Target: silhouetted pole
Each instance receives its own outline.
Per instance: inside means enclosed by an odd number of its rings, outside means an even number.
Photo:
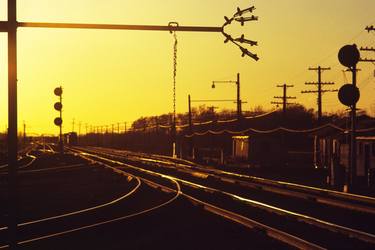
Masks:
[[[213,81],[212,88],[216,88],[215,84],[220,83],[235,83],[236,85],[236,93],[237,113],[237,119],[240,120],[242,116],[242,102],[240,96],[240,73],[237,73],[237,77],[236,81],[231,80],[227,81]]]
[[[351,161],[350,163],[351,167],[351,174],[350,172],[351,180],[351,187],[355,186],[356,182],[356,177],[357,161],[357,157],[356,136],[356,104],[355,102],[352,106],[351,111],[351,149],[350,151],[351,157],[350,156]],[[358,66],[354,65],[351,70],[352,70],[352,83],[356,88],[356,83],[357,67]]]
[[[237,79],[236,83],[237,87],[237,119],[240,120],[242,116],[242,105],[240,95],[240,73],[237,73]]]
[[[339,50],[338,57],[339,60],[342,65],[348,68],[352,71],[352,84],[346,84],[341,87],[338,95],[340,102],[347,106],[351,107],[351,131],[350,136],[351,138],[349,146],[349,169],[346,173],[346,184],[350,191],[356,184],[356,171],[357,163],[356,124],[356,103],[360,97],[360,91],[356,86],[357,68],[357,64],[360,60],[360,53],[358,49],[356,43],[352,45],[345,45]]]
[[[73,118],[72,123],[72,132],[74,132],[75,124],[75,118]]]
[[[282,123],[284,127],[285,126],[287,125],[286,117],[287,105],[289,104],[293,104],[288,102],[289,99],[295,99],[297,98],[293,96],[287,96],[287,89],[291,87],[294,87],[294,85],[290,85],[284,84],[282,85],[277,85],[278,88],[283,88],[283,96],[274,96],[275,99],[282,99],[282,102],[270,102],[273,104],[277,104],[277,105],[281,104],[283,108],[283,119]],[[285,135],[286,134],[282,133],[280,138],[281,142],[281,149],[283,153],[282,154],[282,159],[281,159],[283,166],[286,166],[287,165],[287,161],[288,153],[286,140]]]
[[[285,118],[286,114],[286,110],[287,100],[286,96],[287,92],[287,86],[285,83],[283,86],[283,114]]]
[[[24,120],[23,125],[23,142],[26,143],[26,124]]]
[[[17,143],[17,34],[16,1],[12,0],[8,0],[8,77],[8,145],[9,191],[9,222],[8,226],[9,230],[9,241],[10,249],[17,249],[17,212],[18,208],[17,204],[18,200],[17,173],[18,168],[17,159],[17,154],[18,150]]]
[[[323,67],[319,66],[314,68],[310,67],[308,70],[318,71],[318,82],[307,82],[304,84],[309,85],[316,85],[318,89],[316,90],[301,91],[301,93],[317,93],[318,95],[317,99],[318,111],[318,123],[321,124],[322,116],[322,94],[326,92],[335,92],[339,91],[337,89],[333,90],[323,90],[322,87],[324,85],[334,85],[334,83],[332,82],[322,82],[322,72],[326,70],[330,70],[332,68],[328,67]]]
[[[64,152],[63,140],[62,125],[60,125],[59,128],[59,150],[62,155]],[[60,119],[62,120],[62,109],[60,109],[59,114]],[[62,93],[59,97],[60,101],[61,104],[62,102]],[[62,86],[59,87],[62,89]]]
[[[287,101],[290,99],[296,99],[296,97],[294,96],[287,96],[287,88],[294,87],[294,85],[290,85],[284,84],[282,85],[277,85],[277,87],[282,88],[283,88],[283,96],[274,96],[275,99],[282,99],[282,102],[271,102],[271,104],[277,104],[277,105],[281,104],[283,108],[283,114],[284,120],[285,122],[286,115],[287,105],[292,104],[294,104]]]
[[[192,134],[193,132],[192,114],[191,107],[191,97],[192,96],[188,95],[188,114],[189,130],[189,134]],[[189,139],[189,155],[190,157],[194,157],[193,148],[194,148],[193,141],[193,137],[192,137],[190,138]]]
[[[188,114],[189,130],[190,134],[192,131],[192,118],[191,103],[191,97],[192,96],[188,95]]]

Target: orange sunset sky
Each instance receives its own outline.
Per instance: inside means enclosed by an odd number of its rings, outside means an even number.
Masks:
[[[323,73],[323,81],[332,81],[336,83],[332,88],[337,88],[352,79],[349,73],[343,73],[344,67],[339,64],[337,57],[338,50],[344,45],[355,43],[359,46],[375,46],[375,32],[369,33],[363,29],[368,25],[375,25],[375,0],[282,0],[231,0],[43,0],[18,0],[18,20],[36,22],[65,22],[166,25],[172,20],[184,25],[221,26],[225,16],[232,16],[238,6],[243,8],[255,5],[254,15],[259,16],[259,21],[248,23],[243,27],[236,23],[226,30],[235,37],[245,34],[246,38],[258,41],[260,46],[249,48],[261,58],[258,62],[246,57],[242,59],[240,50],[231,44],[224,44],[224,37],[219,33],[178,33],[177,112],[187,112],[187,97],[190,93],[193,99],[236,99],[236,89],[234,84],[220,84],[213,90],[210,83],[214,80],[235,80],[237,72],[241,72],[241,97],[244,102],[243,110],[249,110],[257,106],[272,110],[273,96],[282,94],[282,89],[275,86],[282,83],[294,84],[294,88],[288,89],[288,95],[297,97],[296,101],[310,108],[316,108],[316,94],[301,94],[302,90],[315,89],[303,83],[317,80],[316,72],[306,70],[311,66],[332,67],[331,71]],[[78,131],[78,122],[82,122],[82,133],[86,123],[95,126],[126,122],[130,123],[141,116],[149,116],[172,112],[173,37],[169,32],[143,31],[66,30],[27,28],[18,28],[18,57],[19,129],[26,121],[28,133],[59,133],[52,120],[58,115],[52,106],[57,99],[52,90],[61,84],[64,89],[64,132],[71,130],[73,118]],[[375,65],[370,63],[359,63],[358,85],[362,94],[358,106],[375,116]],[[0,131],[4,131],[7,125],[7,33],[0,33]],[[323,96],[323,112],[332,112],[346,108],[338,102],[337,93],[328,93]],[[6,20],[6,0],[0,0],[0,20]],[[219,107],[235,109],[235,103],[214,104]],[[362,53],[362,57],[375,58],[375,52]]]

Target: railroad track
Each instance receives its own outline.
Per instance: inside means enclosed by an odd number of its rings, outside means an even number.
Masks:
[[[179,186],[177,181],[165,179],[169,184],[162,184],[154,182],[150,180],[145,180],[114,168],[107,164],[94,162],[102,167],[109,169],[115,173],[124,177],[124,180],[131,182],[136,182],[133,189],[119,197],[109,202],[92,207],[36,220],[23,222],[18,224],[18,245],[25,247],[29,247],[44,241],[83,231],[124,220],[145,214],[164,207],[173,202],[180,195]],[[6,240],[7,226],[0,228],[0,239]],[[124,206],[124,204],[128,205],[130,203],[135,204],[144,204],[141,206],[134,207]],[[0,243],[0,249],[8,249],[9,245]],[[143,197],[148,196],[147,203],[142,202]]]
[[[169,176],[177,181],[184,187],[183,191],[190,199],[200,197],[200,202],[207,202],[214,207],[219,207],[234,214],[233,217],[242,216],[240,221],[251,218],[254,214],[258,215],[257,220],[264,224],[272,225],[269,229],[264,225],[261,229],[270,232],[270,228],[293,235],[300,239],[307,238],[306,242],[312,242],[315,247],[320,246],[328,248],[334,248],[338,246],[345,247],[351,246],[356,248],[360,247],[365,248],[375,246],[375,236],[370,232],[334,223],[315,216],[300,213],[274,205],[248,198],[248,193],[239,191],[234,187],[249,188],[253,192],[258,190],[262,194],[269,193],[276,194],[278,199],[282,196],[287,197],[294,202],[305,201],[304,205],[319,207],[318,211],[329,211],[330,216],[335,216],[335,211],[349,215],[354,212],[360,213],[356,218],[360,218],[365,221],[373,215],[372,198],[360,196],[344,194],[337,192],[287,183],[282,183],[260,178],[255,178],[217,171],[211,169],[203,171],[200,166],[189,165],[185,162],[177,162],[173,159],[164,158],[164,159],[148,157],[144,155],[136,156],[108,150],[96,149],[91,149],[84,152],[90,152],[118,164],[125,164],[127,169],[136,163],[137,167],[150,172]],[[289,244],[300,248],[301,246],[290,240]],[[123,163],[130,159],[131,165]],[[367,226],[373,224],[367,220]],[[305,232],[314,232],[308,235]]]
[[[24,169],[31,166],[36,159],[37,157],[31,154],[31,150],[24,155],[26,156],[20,156],[18,159],[18,161],[20,165],[18,168],[19,169]],[[8,164],[5,164],[0,166],[0,173],[9,171],[8,170]]]
[[[308,186],[282,181],[278,181],[257,177],[234,173],[217,169],[204,167],[188,161],[160,155],[154,156],[154,155],[124,151],[101,148],[92,148],[91,150],[98,150],[102,153],[108,153],[113,156],[117,156],[129,160],[167,167],[173,169],[200,177],[205,178],[209,177],[219,179],[224,182],[235,183],[240,186],[249,188],[260,189],[265,191],[303,199],[315,201],[317,203],[325,204],[360,212],[375,214],[375,198],[371,197],[341,192]]]

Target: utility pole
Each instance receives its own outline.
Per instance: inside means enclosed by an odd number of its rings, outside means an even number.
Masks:
[[[231,80],[227,81],[213,81],[212,86],[213,89],[217,87],[216,86],[215,84],[220,83],[235,83],[237,88],[236,89],[236,94],[237,112],[237,118],[239,121],[242,117],[242,102],[240,96],[240,73],[237,73],[237,80],[235,81]]]
[[[277,85],[278,88],[283,88],[283,96],[274,96],[275,99],[282,99],[282,102],[276,101],[270,103],[274,104],[278,104],[277,105],[281,104],[283,107],[283,126],[287,126],[286,117],[286,113],[287,105],[294,104],[287,101],[291,99],[296,99],[296,97],[294,96],[287,96],[287,89],[295,86],[293,85],[281,84],[283,85]],[[288,146],[286,140],[285,134],[283,133],[282,132],[280,139],[280,143],[282,151],[282,156],[281,161],[283,166],[287,165]]]
[[[188,114],[189,130],[189,134],[192,134],[193,132],[192,112],[191,107],[191,97],[189,93],[188,98]],[[192,157],[194,160],[194,146],[193,137],[192,137],[190,138],[189,139],[189,157]]]
[[[23,142],[26,143],[26,124],[24,120],[23,123]]]
[[[295,87],[293,86],[295,85],[290,85],[284,84],[282,85],[277,85],[277,87],[282,88],[283,88],[283,96],[274,96],[275,99],[282,99],[282,102],[278,102],[274,101],[270,103],[272,104],[281,105],[283,106],[283,112],[284,120],[286,117],[286,113],[287,105],[293,104],[295,103],[291,103],[287,101],[291,99],[296,99],[296,97],[294,96],[287,96],[287,88]]]
[[[242,116],[242,105],[240,95],[240,73],[237,73],[237,79],[236,83],[237,87],[237,117],[239,120]]]
[[[371,52],[375,52],[375,48],[373,47],[369,47],[365,46],[367,47],[360,47],[360,51]],[[363,62],[369,62],[374,63],[375,61],[375,59],[373,58],[367,59],[369,58],[362,58],[358,61]],[[373,25],[372,26],[368,26],[364,29],[367,30],[368,32],[372,31],[375,31],[375,29]]]
[[[329,67],[323,67],[319,66],[314,68],[310,66],[308,70],[313,71],[317,71],[318,75],[318,81],[316,82],[307,82],[304,84],[309,85],[315,85],[317,86],[317,90],[309,90],[301,91],[301,93],[317,93],[318,95],[317,99],[318,111],[318,123],[321,124],[322,116],[322,94],[326,92],[338,92],[338,89],[324,90],[321,88],[325,85],[333,85],[336,83],[332,82],[322,82],[322,72],[327,70],[331,70],[331,68]]]
[[[192,96],[188,95],[188,116],[189,128],[189,132],[192,133],[192,118],[191,103],[191,97]]]
[[[81,132],[81,122],[80,120],[79,125],[78,136],[80,136]]]
[[[75,118],[73,118],[72,123],[72,132],[74,132],[75,122]]]

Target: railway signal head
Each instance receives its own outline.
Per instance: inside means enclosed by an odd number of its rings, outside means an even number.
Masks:
[[[54,109],[59,112],[60,112],[60,117],[58,117],[54,119],[54,123],[55,125],[60,127],[60,131],[61,130],[62,120],[62,110],[63,106],[61,101],[62,99],[62,88],[61,86],[54,89],[54,94],[59,97],[60,101],[54,103]]]
[[[55,110],[57,111],[61,111],[62,109],[62,103],[60,102],[56,102],[54,105]]]
[[[344,84],[340,89],[338,93],[338,97],[341,103],[347,106],[351,106],[357,103],[360,97],[360,92],[358,88],[352,84]]]
[[[339,50],[338,57],[339,60],[342,65],[351,68],[349,67],[354,67],[358,62],[360,59],[360,53],[356,45],[354,44],[352,45],[346,45],[344,46]]]
[[[54,119],[54,124],[57,126],[61,126],[62,124],[62,119],[59,117],[58,117]]]
[[[62,87],[58,87],[54,89],[54,94],[57,96],[61,96],[63,91],[62,92]]]

